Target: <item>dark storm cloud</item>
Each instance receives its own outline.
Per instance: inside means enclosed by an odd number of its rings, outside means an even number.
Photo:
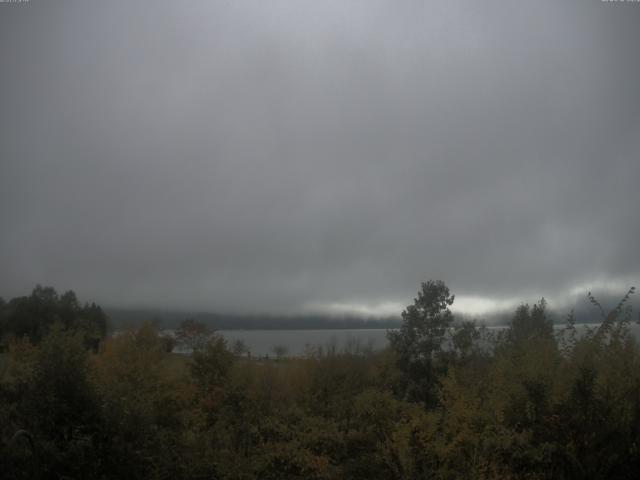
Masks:
[[[411,299],[421,280],[443,277],[470,307],[489,307],[542,295],[553,297],[598,284],[618,288],[639,277],[640,261],[637,253],[640,164],[640,5],[594,2],[245,1],[221,2],[32,2],[0,5],[0,156],[0,215],[0,291],[5,297],[23,293],[37,282],[78,290],[79,295],[113,305],[150,305],[230,311],[292,312],[307,309],[390,311]]]

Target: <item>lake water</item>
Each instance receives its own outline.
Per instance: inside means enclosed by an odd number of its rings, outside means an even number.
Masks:
[[[325,329],[321,330],[221,330],[217,332],[224,336],[231,348],[236,340],[242,340],[248,348],[252,356],[264,356],[275,357],[274,347],[284,347],[287,356],[300,356],[317,347],[329,348],[333,347],[340,350],[349,345],[353,348],[356,344],[363,348],[381,349],[387,346],[388,342],[386,336],[388,329]],[[599,324],[576,324],[577,331],[583,331],[587,328],[595,328]],[[630,328],[636,337],[640,339],[640,326],[631,323]],[[488,331],[497,331],[505,327],[499,326],[488,326]],[[564,324],[555,325],[556,329],[564,328]]]
[[[280,346],[286,348],[286,355],[297,356],[303,355],[311,349],[319,347],[327,348],[334,347],[341,351],[345,346],[357,344],[362,347],[369,347],[376,350],[384,348],[388,342],[386,338],[387,329],[342,329],[336,330],[325,329],[321,330],[222,330],[218,331],[227,341],[230,347],[238,340],[242,340],[246,345],[253,356],[274,356],[274,347]]]

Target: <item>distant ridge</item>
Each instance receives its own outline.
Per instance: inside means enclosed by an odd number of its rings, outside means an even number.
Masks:
[[[263,314],[227,314],[184,310],[107,307],[103,309],[110,319],[110,329],[115,330],[138,325],[148,321],[152,322],[160,328],[176,328],[183,320],[190,318],[206,324],[217,330],[304,330],[327,329],[386,329],[399,327],[401,323],[400,311],[397,316],[373,317],[346,315],[341,316],[316,314],[285,315]],[[563,324],[572,308],[577,323],[599,323],[602,319],[599,314],[588,302],[586,296],[577,300],[575,304],[556,308],[551,305],[548,312],[555,324]],[[457,320],[474,320],[487,325],[507,325],[514,312],[508,311],[474,317],[456,314]],[[598,296],[605,310],[614,308],[621,296],[601,294]],[[638,298],[631,298],[630,304],[633,308],[632,321],[638,320],[639,306]]]
[[[366,317],[344,316],[304,315],[258,315],[224,314],[201,312],[178,311],[154,309],[134,309],[104,308],[110,319],[111,329],[121,329],[130,326],[135,326],[147,321],[153,322],[160,328],[176,328],[183,320],[190,318],[206,324],[217,330],[235,330],[239,329],[256,330],[303,330],[326,329],[378,329],[397,328],[401,321],[400,314],[396,317]]]

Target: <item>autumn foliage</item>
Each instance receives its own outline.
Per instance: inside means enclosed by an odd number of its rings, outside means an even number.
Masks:
[[[194,355],[171,354],[163,337],[150,324],[102,339],[98,348],[93,350],[81,322],[62,322],[50,315],[45,326],[4,337],[5,351],[0,356],[0,471],[6,479],[386,479],[633,479],[640,475],[640,349],[630,330],[630,314],[624,301],[604,317],[602,326],[585,331],[571,315],[563,329],[554,329],[544,302],[517,308],[508,327],[494,334],[474,324],[457,322],[449,308],[455,299],[443,282],[424,283],[414,303],[404,311],[402,328],[389,333],[390,347],[378,352],[354,343],[342,349],[317,348],[302,358],[252,359],[231,350],[222,337],[193,323],[186,323],[183,342],[193,342]]]

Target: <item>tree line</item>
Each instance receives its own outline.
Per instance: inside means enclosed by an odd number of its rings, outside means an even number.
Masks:
[[[0,303],[0,325],[4,350],[0,357],[0,470],[6,479],[106,479],[115,478],[168,479],[557,479],[637,479],[640,471],[640,356],[638,341],[631,333],[630,290],[614,309],[607,313],[593,296],[588,297],[603,319],[597,328],[582,330],[570,314],[563,329],[554,329],[544,301],[516,308],[506,329],[496,333],[471,322],[457,320],[450,309],[455,299],[443,281],[423,282],[415,300],[402,313],[401,327],[388,333],[390,347],[378,352],[354,343],[342,348],[317,348],[302,358],[252,359],[229,347],[222,336],[193,322],[184,324],[176,340],[194,348],[191,356],[171,354],[171,346],[150,323],[107,338],[104,315],[97,305],[80,305],[74,295],[37,286],[31,296]]]

